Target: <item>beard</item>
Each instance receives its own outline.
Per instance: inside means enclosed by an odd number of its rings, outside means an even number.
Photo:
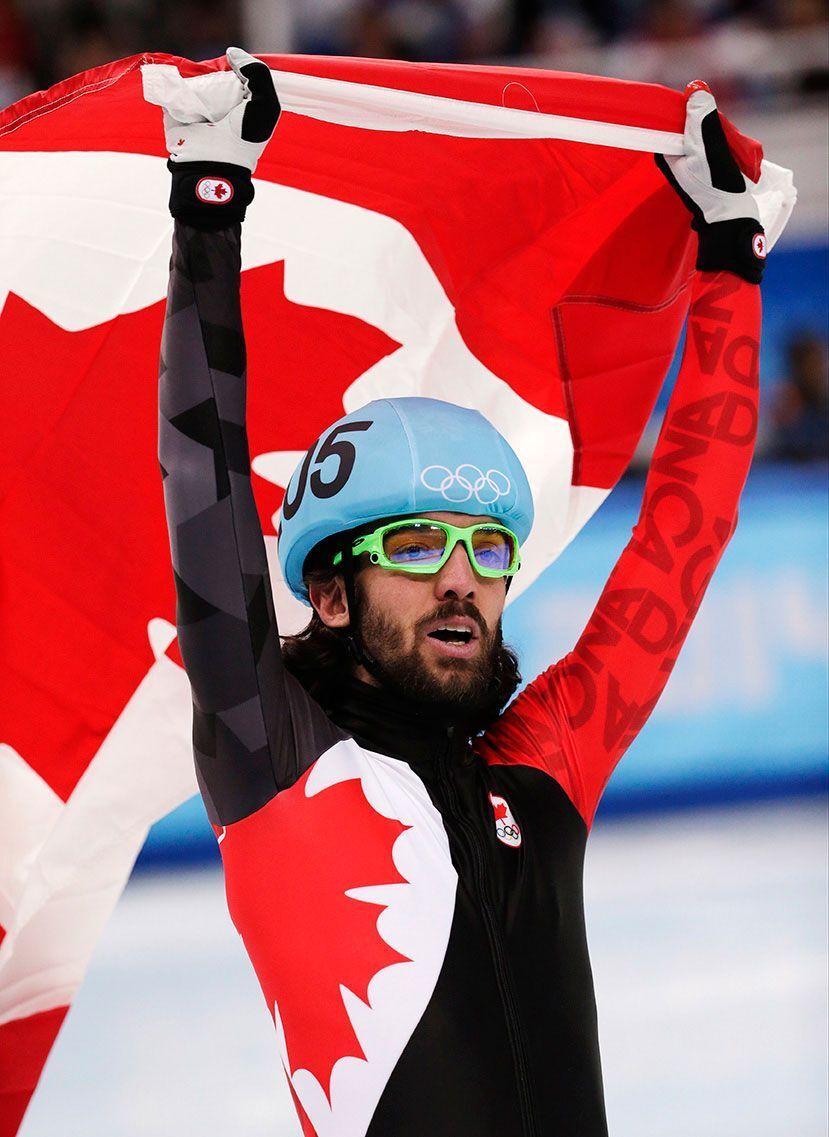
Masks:
[[[503,645],[501,621],[491,630],[475,605],[467,601],[447,601],[414,625],[414,644],[407,650],[401,650],[405,630],[387,612],[371,607],[364,595],[361,607],[360,637],[364,646],[373,658],[376,676],[383,686],[410,700],[427,705],[431,712],[447,718],[487,724],[499,713],[503,705],[502,685],[499,681],[501,654],[509,651]],[[480,647],[472,659],[442,658],[427,661],[422,648],[424,628],[435,621],[459,616],[472,618],[478,626]]]

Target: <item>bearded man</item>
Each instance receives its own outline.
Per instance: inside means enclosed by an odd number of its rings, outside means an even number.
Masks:
[[[178,599],[179,642],[193,690],[195,755],[201,791],[221,846],[229,906],[275,1019],[279,1048],[305,1134],[323,1137],[598,1137],[606,1134],[595,1003],[584,927],[582,872],[586,839],[604,784],[659,697],[735,521],[756,422],[757,381],[720,362],[759,337],[759,281],[766,247],[754,203],[725,139],[713,98],[702,84],[688,95],[685,157],[658,162],[693,214],[700,245],[690,315],[724,340],[720,355],[700,353],[691,335],[647,481],[641,517],[578,644],[507,706],[519,683],[517,661],[500,636],[505,597],[534,518],[530,488],[520,462],[503,437],[478,412],[420,397],[379,400],[339,419],[309,449],[288,486],[280,517],[279,558],[289,588],[314,609],[308,629],[280,644],[250,473],[245,420],[245,357],[239,295],[241,221],[253,194],[250,175],[276,124],[279,106],[266,65],[233,48],[227,57],[245,91],[245,100],[215,127],[167,121],[175,233],[160,388],[160,453]],[[705,444],[682,446],[671,431],[693,419]],[[748,430],[733,428],[737,413],[747,416]]]

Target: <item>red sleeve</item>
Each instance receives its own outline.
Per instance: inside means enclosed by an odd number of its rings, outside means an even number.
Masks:
[[[560,783],[589,827],[612,770],[647,719],[664,688],[712,574],[736,525],[738,502],[749,469],[757,427],[760,290],[731,273],[697,273],[693,289],[683,361],[649,470],[640,517],[574,650],[538,678],[517,699],[480,745],[481,752],[488,762],[529,764],[545,770]]]

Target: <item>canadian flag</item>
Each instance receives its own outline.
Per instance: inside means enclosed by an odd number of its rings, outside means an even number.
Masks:
[[[504,432],[525,464],[536,496],[538,519],[513,596],[549,564],[603,500],[628,463],[681,335],[694,252],[688,215],[655,167],[653,153],[682,153],[683,95],[660,87],[530,70],[420,65],[353,59],[268,57],[285,114],[256,172],[256,199],[245,222],[243,294],[251,380],[249,424],[257,493],[283,631],[305,618],[278,578],[273,517],[296,459],[331,420],[375,397],[418,393],[478,407]],[[223,60],[201,64],[148,54],[87,72],[0,112],[0,540],[3,592],[0,632],[0,1137],[14,1135],[97,936],[125,882],[149,825],[195,790],[189,753],[189,694],[173,641],[173,590],[156,457],[155,381],[171,233],[160,104],[173,94],[193,115],[226,113],[239,91]],[[756,190],[770,248],[785,224],[795,198],[789,173],[762,161],[759,146],[728,127],[733,147]],[[203,191],[217,201],[220,180]]]

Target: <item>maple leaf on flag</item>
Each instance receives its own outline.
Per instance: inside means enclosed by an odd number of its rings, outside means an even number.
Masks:
[[[37,345],[37,383],[17,382],[14,398],[4,401],[4,441],[0,455],[0,480],[5,488],[0,510],[5,579],[16,604],[6,607],[1,655],[5,696],[2,740],[22,754],[63,800],[68,799],[89,762],[153,660],[146,636],[147,621],[155,616],[174,620],[174,602],[169,570],[158,560],[166,541],[162,510],[157,500],[158,472],[155,457],[156,412],[149,401],[134,399],[135,386],[154,371],[163,311],[161,304],[78,333],[68,333],[23,300],[10,293],[0,315],[0,356],[9,375],[30,375],[33,345]]]
[[[310,769],[294,786],[278,795],[253,817],[237,822],[221,847],[228,885],[228,906],[238,928],[256,928],[256,939],[248,937],[245,942],[269,1005],[276,1003],[286,1038],[290,1074],[306,1069],[316,1078],[329,1098],[332,1069],[341,1057],[365,1058],[340,991],[342,986],[368,1004],[370,982],[381,969],[410,960],[385,942],[378,929],[378,919],[386,905],[346,895],[352,890],[376,885],[407,885],[392,859],[392,846],[408,826],[379,814],[367,801],[359,778],[349,778],[306,796]]]
[[[68,332],[24,300],[10,292],[0,312],[0,349],[5,375],[14,380],[14,398],[5,399],[0,474],[5,491],[0,506],[5,581],[16,601],[4,609],[0,652],[5,698],[1,741],[59,807],[74,800],[75,791],[124,710],[154,666],[147,636],[148,621],[174,618],[174,598],[157,460],[154,386],[164,303],[160,302],[81,331]],[[362,372],[399,346],[383,333],[348,316],[288,302],[283,291],[284,267],[281,262],[246,272],[244,286],[249,342],[265,361],[282,345],[278,375],[263,367],[251,399],[256,413],[250,436],[261,450],[297,448],[342,411],[342,391]],[[65,1015],[69,993],[64,982],[57,993],[34,986],[44,1010],[0,1026],[0,1047],[15,1056],[13,1134]],[[145,827],[175,805],[179,784],[194,790],[189,738],[189,700],[179,702],[183,764],[174,764],[170,740],[158,749],[166,783],[143,803],[128,779],[120,778],[120,791],[148,812]],[[111,857],[112,904],[123,886],[143,835],[137,828],[138,845],[104,849],[96,863],[101,872]],[[270,520],[281,500],[282,490],[259,477],[255,486],[265,532],[274,532]],[[143,743],[148,743],[154,724],[168,730],[178,716],[146,704]],[[3,912],[0,942],[7,936],[16,942],[15,912]],[[25,818],[27,805],[10,796],[5,779],[3,806]],[[175,640],[163,652],[186,687]],[[107,817],[88,816],[88,828],[97,836],[109,832]],[[21,939],[20,948],[34,963],[48,957]],[[317,374],[313,402],[306,391],[309,364]],[[287,395],[297,407],[290,421],[280,412]],[[73,896],[58,895],[55,902],[67,912],[76,903]],[[7,1092],[0,1062],[0,1113]],[[38,982],[24,970],[24,993]],[[95,881],[105,917],[103,880]],[[10,967],[19,968],[18,954],[6,954]],[[83,904],[83,876],[78,874],[79,903]],[[66,970],[55,966],[50,973],[66,978]],[[60,942],[53,941],[48,951],[60,953]]]
[[[12,293],[0,313],[0,353],[7,375],[25,376],[30,370],[32,345],[38,344],[37,383],[20,383],[6,404],[0,478],[5,489],[0,510],[7,587],[17,600],[4,616],[5,637],[0,653],[8,702],[1,739],[27,758],[63,799],[67,798],[116,717],[152,661],[145,634],[147,620],[157,616],[173,621],[175,608],[156,452],[157,414],[152,399],[137,397],[156,373],[163,305],[159,303],[82,332],[68,333]],[[251,438],[253,451],[296,448],[342,412],[342,393],[351,380],[397,346],[382,333],[350,317],[288,302],[283,291],[284,267],[281,262],[248,272],[245,277],[246,331],[251,352],[264,361],[280,351],[279,371],[258,375],[251,394]],[[256,478],[256,490],[266,533],[282,496],[269,482]],[[314,403],[306,397],[309,367],[316,377]],[[286,397],[296,406],[290,421],[280,412]]]

